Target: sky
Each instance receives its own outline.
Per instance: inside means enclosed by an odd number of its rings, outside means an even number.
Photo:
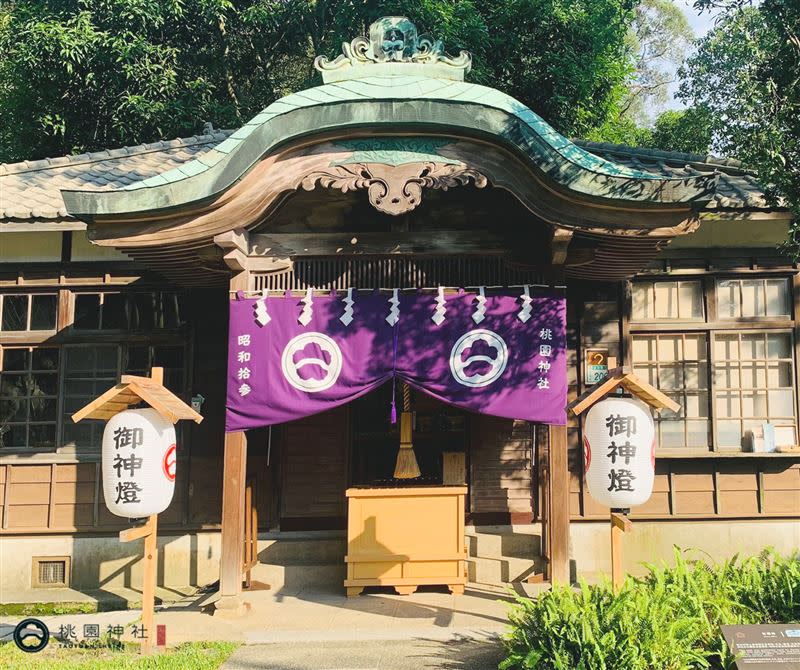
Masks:
[[[693,7],[693,0],[673,0],[678,7],[682,10],[697,38],[703,37],[713,26],[714,22],[714,14],[707,12],[700,14]],[[666,109],[681,109],[685,107],[684,103],[674,97],[679,85],[678,80],[669,86],[670,96],[670,100],[666,105]]]
[[[676,4],[682,9],[697,37],[703,37],[713,25],[713,15],[706,11],[701,15],[693,8],[691,0],[675,0]]]

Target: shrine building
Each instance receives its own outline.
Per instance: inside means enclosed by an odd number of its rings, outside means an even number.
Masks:
[[[680,410],[656,412],[655,485],[649,501],[631,512],[636,530],[626,538],[626,569],[672,557],[673,544],[718,559],[771,547],[788,554],[800,544],[800,453],[797,449],[800,282],[797,265],[779,251],[792,221],[788,209],[770,204],[752,170],[734,160],[566,139],[528,107],[500,91],[469,82],[470,54],[452,55],[402,17],[379,20],[335,58],[317,57],[322,84],[275,101],[240,128],[139,146],[0,165],[0,600],[30,596],[40,587],[111,591],[140,583],[140,548],[117,540],[127,521],[106,511],[100,474],[101,421],[72,422],[72,414],[118,382],[122,374],[147,375],[153,366],[163,367],[165,385],[202,415],[202,424],[179,423],[175,498],[159,520],[159,581],[166,586],[219,586],[221,607],[238,607],[249,576],[279,591],[333,584],[354,595],[367,585],[392,584],[401,592],[439,582],[457,593],[468,583],[496,586],[542,578],[561,582],[608,572],[608,511],[586,494],[581,424],[566,405],[614,372],[636,375],[679,404]],[[352,524],[360,513],[358,532],[388,553],[356,560]],[[390,551],[395,537],[418,537],[414,553]],[[447,556],[432,546],[445,535],[459,545]]]

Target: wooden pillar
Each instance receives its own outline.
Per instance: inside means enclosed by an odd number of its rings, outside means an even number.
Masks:
[[[243,431],[225,434],[222,503],[222,532],[220,566],[220,598],[215,605],[217,610],[238,611],[242,606],[241,596],[243,575],[242,571],[243,559],[245,514],[246,442],[246,437]]]
[[[241,598],[243,575],[247,446],[245,432],[225,433],[224,450],[222,505],[222,530],[220,564],[220,596],[215,605],[216,614],[238,615],[244,611],[244,604]],[[250,290],[251,276],[249,269],[240,269],[230,277],[229,287],[231,292]]]
[[[567,436],[566,426],[549,425],[548,471],[548,516],[549,578],[552,583],[570,584],[569,534],[569,482]]]

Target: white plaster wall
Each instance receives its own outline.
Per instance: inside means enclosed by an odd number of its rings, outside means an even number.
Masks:
[[[3,593],[31,589],[31,556],[72,556],[72,588],[79,590],[112,589],[126,587],[139,589],[142,579],[142,541],[121,544],[116,537],[91,537],[45,536],[20,538],[8,536],[0,539],[0,601],[3,601]],[[209,532],[176,536],[162,536],[158,538],[158,566],[159,584],[165,586],[205,585],[215,581],[219,578],[220,532]]]
[[[759,520],[755,521],[704,521],[634,522],[632,533],[625,535],[623,542],[624,570],[634,574],[643,574],[643,563],[672,562],[673,545],[695,550],[691,556],[721,560],[736,554],[753,555],[770,546],[783,554],[800,551],[800,520]],[[138,588],[142,580],[141,541],[121,544],[116,537],[92,537],[46,536],[21,538],[7,536],[0,539],[0,603],[4,600],[3,592],[31,591],[31,556],[72,556],[72,587],[79,590],[111,589],[125,587]],[[205,585],[215,582],[219,577],[220,532],[209,532],[159,537],[159,583],[165,586]],[[610,524],[603,522],[571,523],[571,555],[574,573],[591,579],[610,571]],[[539,526],[495,528],[491,532],[532,533]],[[262,550],[272,541],[262,540],[258,548]],[[333,545],[323,558],[331,560],[327,554],[337,549]]]
[[[643,563],[673,562],[673,546],[692,550],[688,556],[719,561],[729,558],[738,553],[743,556],[755,555],[770,546],[783,555],[800,551],[800,520],[764,520],[752,521],[701,521],[633,522],[633,532],[623,535],[623,569],[632,574],[646,573]],[[571,524],[571,555],[578,575],[594,576],[598,573],[610,573],[610,523],[583,522]]]

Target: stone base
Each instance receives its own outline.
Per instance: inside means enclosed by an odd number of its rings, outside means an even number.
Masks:
[[[213,603],[214,607],[213,616],[222,619],[238,619],[248,614],[251,608],[250,603],[243,600],[242,596],[221,596],[218,600]]]

